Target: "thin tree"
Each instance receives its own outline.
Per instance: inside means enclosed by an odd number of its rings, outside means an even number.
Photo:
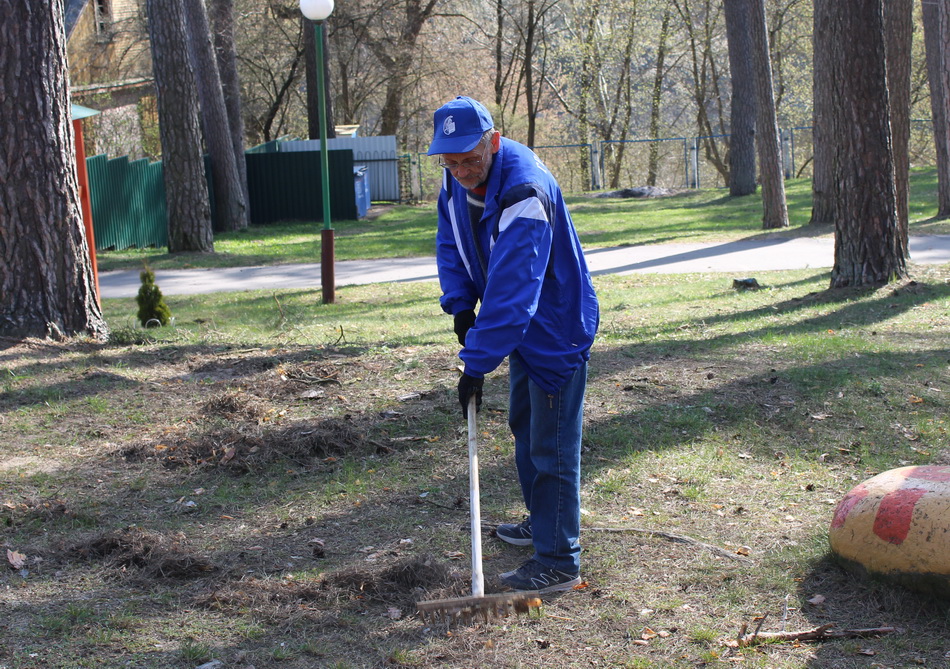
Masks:
[[[214,194],[214,231],[232,231],[246,228],[248,223],[247,204],[236,162],[222,87],[205,7],[203,0],[183,0],[184,13],[189,57],[196,76],[204,137],[211,164],[211,181]]]
[[[668,8],[664,8],[657,48],[657,53],[655,66],[650,108],[650,138],[658,138],[660,130],[661,98],[665,76],[665,65],[668,49],[668,41],[670,29],[670,13]],[[656,186],[659,168],[659,144],[656,140],[649,145],[649,152],[647,178],[647,185]]]
[[[929,83],[933,130],[936,154],[938,185],[938,207],[937,216],[942,218],[950,217],[950,9],[946,0],[922,0],[923,20],[927,68]]]
[[[768,34],[765,10],[765,0],[750,0],[750,27],[756,85],[756,138],[762,187],[763,213],[763,229],[788,227],[788,216],[776,113],[772,80]]]
[[[835,144],[831,129],[834,108],[833,87],[834,77],[838,76],[831,63],[833,36],[840,34],[840,28],[832,24],[836,16],[832,10],[834,5],[841,0],[814,0],[813,37],[813,111],[812,125],[813,147],[812,207],[810,225],[829,225],[834,222],[835,200],[834,170]]]
[[[750,0],[724,0],[724,5],[729,55],[731,86],[731,103],[729,149],[729,180],[730,196],[742,196],[756,192],[756,181],[755,160],[756,80],[753,66]]]
[[[908,254],[908,228],[909,222],[908,199],[910,158],[909,153],[911,93],[911,59],[913,27],[913,0],[885,0],[884,5],[887,84],[890,98],[889,106],[895,174],[896,211],[903,254]]]
[[[833,2],[831,9],[834,32],[827,35],[831,42],[830,64],[836,73],[847,72],[849,76],[833,78],[833,121],[830,129],[838,158],[835,164],[835,259],[831,280],[831,288],[882,284],[906,276],[906,265],[896,210],[895,174],[891,139],[885,49],[884,0],[855,0],[849,3]]]
[[[403,112],[403,102],[408,83],[416,77],[414,66],[418,50],[417,44],[423,28],[432,17],[439,0],[391,0],[386,3],[336,3],[334,11],[335,25],[345,26],[372,54],[386,72],[384,100],[382,104],[380,130],[380,135],[395,135],[400,128]]]
[[[195,76],[189,63],[182,0],[147,0],[146,5],[154,74],[157,93],[160,136],[162,146],[163,174],[167,201],[169,251],[173,253],[186,251],[213,252],[213,237],[209,202],[202,155]]]
[[[316,56],[315,22],[301,16],[304,41],[306,76],[306,92],[308,127],[308,135],[310,139],[320,139],[320,113],[326,114],[326,131],[328,139],[336,137],[335,130],[332,99],[330,90],[329,45],[329,19],[323,22],[323,27],[321,31],[323,52],[325,56],[323,60],[323,71],[325,108],[320,110],[318,90],[318,82]]]
[[[109,333],[98,303],[80,207],[68,89],[63,1],[38,3],[33,0],[7,0],[0,4],[0,25],[4,26],[0,55],[0,125],[0,249],[0,335],[11,337],[59,337],[83,334],[102,338]]]
[[[250,202],[248,193],[245,152],[245,135],[240,82],[237,66],[234,31],[234,13],[233,0],[208,0],[208,11],[211,24],[215,54],[219,72],[235,159],[245,203],[250,207]]]

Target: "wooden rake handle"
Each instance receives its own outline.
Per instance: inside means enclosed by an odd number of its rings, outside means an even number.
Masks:
[[[474,597],[484,597],[484,578],[482,564],[480,505],[477,442],[476,415],[477,410],[475,393],[469,397],[467,412],[470,497],[470,509],[472,557],[472,592]]]

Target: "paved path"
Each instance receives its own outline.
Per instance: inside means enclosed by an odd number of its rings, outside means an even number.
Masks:
[[[592,274],[727,272],[748,273],[758,271],[833,267],[834,243],[832,238],[799,238],[776,240],[681,244],[677,243],[592,249],[585,252]],[[156,270],[156,281],[165,295],[180,295],[230,291],[309,287],[320,289],[320,263],[215,269]],[[386,282],[424,281],[437,279],[435,258],[424,258],[339,261],[335,264],[336,286]],[[950,234],[910,237],[911,262],[937,264],[950,263]],[[140,286],[139,270],[101,272],[99,279],[102,298],[135,296]]]

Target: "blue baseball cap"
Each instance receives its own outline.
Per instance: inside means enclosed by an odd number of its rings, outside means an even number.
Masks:
[[[427,155],[465,153],[475,148],[485,131],[495,127],[491,115],[484,105],[469,97],[459,96],[436,110],[434,114],[434,134]]]

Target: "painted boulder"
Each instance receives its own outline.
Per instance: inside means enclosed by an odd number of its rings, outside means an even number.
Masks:
[[[857,571],[894,580],[908,587],[944,597],[950,597],[950,466],[911,466],[886,471],[854,487],[837,506],[829,531],[831,549],[843,564]]]

